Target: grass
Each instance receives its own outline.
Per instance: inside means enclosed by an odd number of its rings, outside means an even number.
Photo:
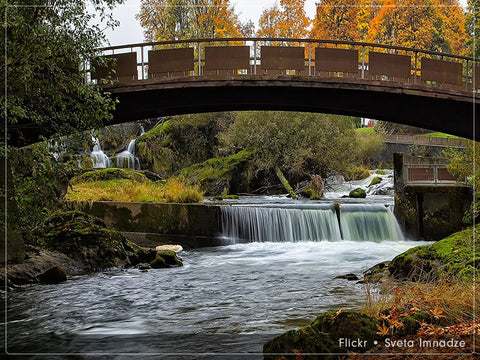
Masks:
[[[65,197],[66,200],[75,201],[111,201],[134,202],[166,202],[185,203],[198,202],[203,200],[203,194],[198,187],[190,185],[181,179],[175,178],[171,178],[164,182],[153,182],[147,179],[143,182],[139,182],[131,179],[117,179],[81,182],[76,181],[68,191]]]
[[[428,133],[417,135],[414,136],[425,137],[429,137],[446,138],[460,138],[460,137],[453,135],[448,134],[440,132],[430,132],[432,133]]]
[[[375,133],[375,128],[373,127],[362,127],[364,128],[359,128],[355,129],[356,132],[364,134],[368,134]]]

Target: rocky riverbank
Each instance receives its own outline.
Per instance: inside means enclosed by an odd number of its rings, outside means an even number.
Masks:
[[[149,249],[140,247],[128,241],[125,237],[115,230],[109,229],[101,219],[78,211],[68,211],[57,213],[49,217],[43,225],[28,235],[28,242],[33,245],[25,245],[25,258],[22,263],[7,263],[7,287],[12,287],[23,284],[39,282],[52,283],[64,281],[70,276],[84,274],[114,268],[138,267],[142,269],[171,267],[172,266],[181,266],[182,262],[173,251]],[[0,276],[0,283],[5,284],[4,272]]]
[[[311,324],[296,330],[290,330],[274,338],[264,345],[264,359],[337,359],[339,354],[369,352],[369,355],[392,352],[392,341],[406,346],[394,346],[397,351],[411,354],[414,347],[419,352],[451,353],[454,349],[448,346],[420,351],[421,346],[416,339],[420,336],[431,341],[444,339],[447,335],[458,342],[463,341],[461,348],[455,348],[460,353],[471,351],[475,347],[470,337],[480,329],[480,321],[471,322],[472,314],[478,307],[479,300],[471,297],[473,292],[478,291],[479,282],[475,280],[474,274],[480,268],[480,225],[454,234],[431,245],[415,247],[397,256],[390,262],[378,264],[363,274],[366,291],[366,307],[358,311],[345,311],[341,309],[322,313]],[[319,353],[331,355],[314,355]]]

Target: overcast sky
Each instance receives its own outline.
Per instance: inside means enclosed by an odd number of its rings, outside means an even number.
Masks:
[[[114,11],[115,18],[120,21],[120,26],[113,31],[109,29],[104,30],[111,45],[118,45],[144,42],[143,31],[139,23],[134,16],[139,13],[141,0],[126,0],[123,5],[118,5]],[[251,19],[256,26],[258,24],[258,20],[263,10],[278,2],[278,0],[230,0],[243,23]],[[308,16],[313,19],[315,12],[315,2],[319,0],[306,0],[305,10]],[[460,0],[460,3],[466,7],[466,0]]]

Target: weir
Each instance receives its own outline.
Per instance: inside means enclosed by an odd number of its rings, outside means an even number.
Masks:
[[[399,226],[392,212],[382,204],[342,204],[336,209],[333,204],[310,206],[304,205],[299,207],[271,206],[221,206],[221,215],[222,238],[234,242],[288,242],[311,241],[339,241],[343,240],[360,241],[404,240]]]

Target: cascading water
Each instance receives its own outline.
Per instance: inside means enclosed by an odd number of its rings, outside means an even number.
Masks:
[[[254,242],[286,242],[332,240],[340,240],[341,238],[335,211],[332,205],[321,206],[323,207],[310,208],[306,207],[302,208],[264,207],[240,206],[226,206],[221,208],[222,214],[222,222],[223,236],[234,241],[240,240]]]
[[[93,162],[93,167],[96,168],[106,168],[110,167],[111,163],[111,162],[108,156],[104,153],[102,149],[98,138],[94,136],[92,136],[92,140],[94,144],[93,148],[90,154],[90,156]]]
[[[276,206],[263,207],[245,206],[221,206],[222,218],[222,238],[235,242],[286,242],[309,241],[339,241],[343,240],[360,241],[403,240],[403,236],[392,212],[382,205],[344,204],[340,205],[340,224],[333,204],[307,206],[303,205],[299,208]]]
[[[135,170],[140,170],[140,166],[139,159],[135,155],[135,145],[137,139],[132,139],[129,143],[126,150],[120,153],[115,156],[116,160],[116,167],[123,168],[127,168]],[[140,125],[141,131],[140,137],[145,133],[143,126]]]
[[[382,204],[342,204],[340,207],[340,219],[343,239],[355,241],[371,241],[394,240],[392,241],[405,240],[393,213]]]

